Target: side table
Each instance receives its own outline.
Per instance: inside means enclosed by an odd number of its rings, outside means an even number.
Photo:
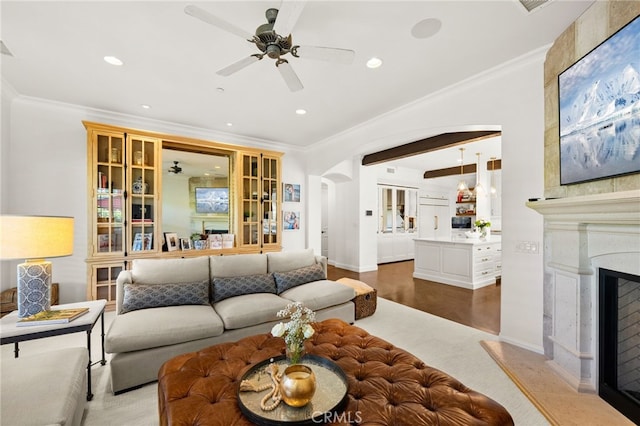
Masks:
[[[5,316],[0,319],[0,345],[14,343],[14,355],[17,359],[19,355],[19,342],[67,334],[79,332],[87,332],[87,347],[89,358],[87,369],[87,400],[90,401],[93,397],[91,379],[91,367],[99,362],[102,366],[106,364],[104,345],[105,328],[104,319],[104,312],[106,304],[106,300],[97,300],[58,305],[52,307],[53,310],[58,309],[66,309],[88,307],[90,311],[68,323],[18,327],[17,325],[18,317],[18,311],[14,311]],[[101,360],[94,363],[91,359],[91,334],[92,330],[99,318],[101,319],[101,333],[102,355]]]

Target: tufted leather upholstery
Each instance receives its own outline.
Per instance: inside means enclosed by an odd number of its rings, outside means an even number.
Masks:
[[[489,398],[468,388],[446,373],[428,366],[410,353],[341,320],[333,319],[314,324],[317,333],[306,343],[307,352],[331,359],[343,369],[349,379],[348,402],[340,421],[356,421],[362,425],[514,425],[511,416],[501,405]],[[242,376],[253,364],[284,353],[284,340],[263,334],[246,338],[234,343],[219,344],[197,352],[181,355],[166,362],[159,371],[159,412],[161,425],[208,425],[231,426],[252,424],[240,414],[237,399],[237,387]]]

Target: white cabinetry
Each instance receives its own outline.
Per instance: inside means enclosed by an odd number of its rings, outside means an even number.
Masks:
[[[501,243],[497,241],[459,241],[424,239],[415,239],[415,254],[414,277],[418,278],[457,286],[470,289],[475,289],[495,283],[496,276],[500,275],[501,259]]]
[[[379,219],[377,243],[377,263],[386,263],[414,259],[414,244],[413,239],[417,234],[416,230],[417,222],[417,189],[384,185],[379,185],[378,215]]]
[[[451,235],[451,225],[450,220],[451,214],[449,204],[449,200],[444,196],[426,194],[420,196],[419,200],[418,219],[418,232],[420,238],[428,238],[435,239],[446,238]]]

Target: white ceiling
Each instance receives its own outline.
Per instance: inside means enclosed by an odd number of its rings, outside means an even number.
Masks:
[[[184,13],[185,6],[192,3],[251,33],[265,21],[265,9],[280,6],[280,1],[131,2],[117,1],[1,1],[1,39],[14,56],[2,55],[1,75],[19,94],[135,115],[302,147],[306,147],[384,113],[553,42],[593,1],[553,0],[530,13],[516,0],[472,1],[308,1],[292,31],[294,44],[354,49],[356,53],[353,65],[344,65],[287,56],[305,89],[290,93],[271,59],[266,58],[228,77],[217,76],[216,71],[257,51],[254,45]],[[415,38],[411,30],[420,20],[440,19],[441,30],[429,38]],[[385,63],[378,69],[368,69],[364,64],[371,56],[379,56]],[[122,67],[113,67],[102,60],[108,54],[124,60]],[[309,111],[304,117],[294,114],[299,107]],[[465,158],[473,158],[474,149],[468,150]],[[450,156],[457,160],[459,153],[455,148]],[[151,109],[141,109],[141,104],[151,105]]]

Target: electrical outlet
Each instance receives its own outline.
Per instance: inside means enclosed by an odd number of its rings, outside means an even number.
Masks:
[[[516,246],[516,252],[521,253],[534,254],[538,254],[539,252],[539,242],[533,241],[517,241]]]

